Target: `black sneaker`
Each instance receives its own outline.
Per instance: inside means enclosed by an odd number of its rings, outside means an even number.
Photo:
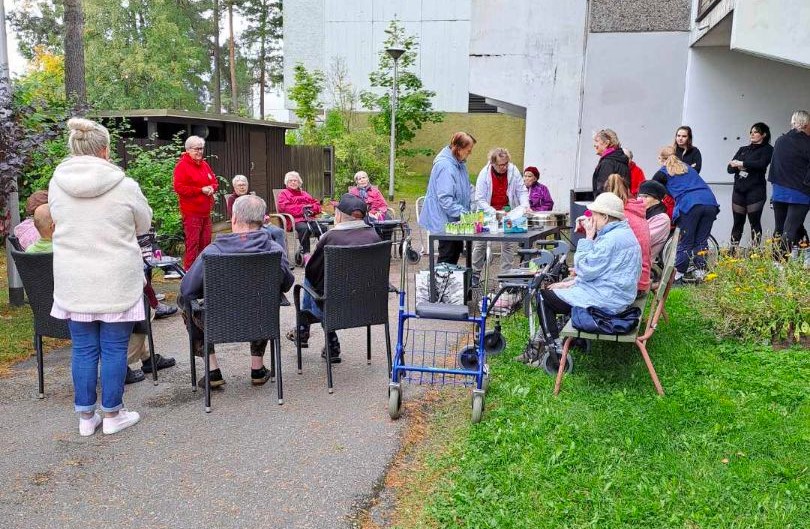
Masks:
[[[222,374],[220,369],[215,369],[210,371],[209,375],[210,379],[210,387],[215,388],[219,387],[225,384]],[[204,389],[205,379],[204,373],[198,380],[197,385]]]
[[[342,363],[340,358],[341,350],[339,341],[335,338],[329,340],[329,347],[331,348],[331,352],[330,359],[332,364]],[[321,357],[326,360],[326,345],[322,350]]]
[[[155,354],[155,363],[158,371],[167,368],[172,367],[176,365],[176,360],[172,357],[164,357],[159,354]],[[145,373],[152,373],[152,367],[151,358],[150,358],[142,362],[142,371]]]
[[[139,369],[134,370],[127,366],[126,378],[125,379],[125,384],[131,384],[139,382],[145,380],[145,375],[143,370]]]
[[[271,377],[270,371],[263,365],[260,369],[251,369],[251,383],[254,385],[262,385],[266,383]]]
[[[155,311],[155,319],[160,319],[165,318],[177,313],[178,309],[176,306],[170,306],[162,303],[158,303],[158,307]]]

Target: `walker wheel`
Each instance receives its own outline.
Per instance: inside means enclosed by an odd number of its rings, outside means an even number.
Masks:
[[[540,365],[548,375],[556,376],[558,372],[562,354],[555,352],[554,353],[544,352],[540,360]],[[570,354],[566,358],[565,373],[571,373],[573,366],[573,360]]]
[[[474,393],[472,401],[472,413],[471,420],[474,425],[480,422],[482,418],[484,410],[484,395],[480,393]]]
[[[464,369],[472,371],[477,371],[479,366],[478,363],[478,351],[476,345],[467,345],[458,353],[458,364]]]
[[[487,355],[497,355],[503,352],[506,346],[506,341],[500,330],[487,331],[484,337],[484,349]]]
[[[303,253],[301,250],[297,250],[294,256],[294,261],[296,266],[303,266]]]
[[[406,253],[406,259],[409,264],[418,264],[421,259],[420,253],[408,246]]]
[[[393,421],[399,418],[401,414],[402,400],[402,396],[400,387],[389,387],[389,391],[388,410],[390,416]]]

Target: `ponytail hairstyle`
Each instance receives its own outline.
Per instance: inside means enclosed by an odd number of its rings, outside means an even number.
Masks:
[[[624,204],[631,196],[629,190],[623,177],[616,173],[614,173],[609,175],[604,187],[604,191],[613,193],[621,199]]]
[[[675,153],[676,151],[674,146],[664,146],[659,153],[659,159],[664,165],[668,174],[674,176],[684,174],[688,172],[688,166],[680,160]]]

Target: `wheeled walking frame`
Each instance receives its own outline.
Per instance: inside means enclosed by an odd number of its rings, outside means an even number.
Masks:
[[[419,384],[448,384],[472,387],[472,423],[478,423],[483,415],[485,394],[489,381],[489,369],[486,363],[486,324],[490,300],[486,296],[482,299],[479,315],[472,314],[467,305],[421,302],[415,304],[414,312],[410,312],[410,299],[407,292],[409,259],[402,259],[399,293],[397,341],[389,385],[388,411],[392,419],[397,419],[401,413],[404,382]],[[410,236],[402,241],[401,255],[407,256],[412,252]],[[488,276],[488,265],[483,275],[485,284]],[[414,287],[412,295],[414,301],[416,292]]]

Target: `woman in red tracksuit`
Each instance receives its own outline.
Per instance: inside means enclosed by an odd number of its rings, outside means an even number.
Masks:
[[[211,242],[212,232],[211,212],[214,204],[214,194],[218,188],[218,184],[216,176],[211,168],[203,158],[205,140],[197,136],[190,136],[185,143],[186,152],[182,154],[173,172],[173,184],[174,190],[178,197],[182,218],[185,240],[184,269],[188,270],[202,250]]]

